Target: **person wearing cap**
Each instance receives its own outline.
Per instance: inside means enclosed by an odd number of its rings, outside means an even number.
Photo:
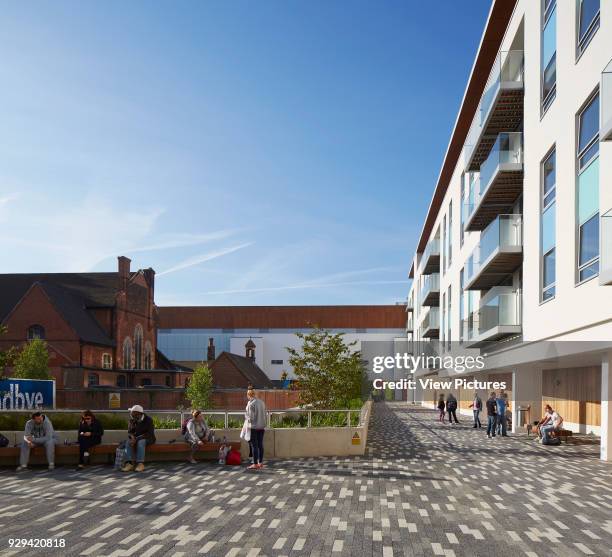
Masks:
[[[143,407],[139,405],[135,405],[129,409],[130,417],[128,427],[128,438],[126,446],[126,461],[121,470],[127,472],[134,470],[138,472],[144,471],[144,467],[145,451],[147,446],[152,444],[156,441],[154,429],[154,424],[152,418],[145,414]],[[134,452],[136,455],[136,465],[134,468]]]

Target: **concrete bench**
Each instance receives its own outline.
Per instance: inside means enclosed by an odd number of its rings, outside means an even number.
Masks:
[[[145,462],[180,460],[185,460],[190,453],[190,445],[184,442],[177,442],[173,443],[156,443],[147,447]],[[90,448],[90,463],[113,463],[118,444],[101,444]],[[56,464],[77,464],[79,452],[78,445],[55,445]],[[217,458],[219,449],[222,443],[218,442],[208,442],[198,448],[194,456],[201,460]],[[17,465],[20,452],[20,446],[0,448],[0,465]],[[30,462],[34,464],[46,462],[44,446],[37,446],[32,449],[30,455]],[[240,451],[241,442],[227,442],[232,449]]]

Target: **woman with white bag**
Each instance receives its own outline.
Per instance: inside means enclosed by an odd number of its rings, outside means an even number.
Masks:
[[[263,441],[266,424],[266,408],[264,402],[256,397],[255,391],[250,388],[247,392],[248,401],[245,413],[245,422],[241,434],[241,438],[249,441],[250,446],[253,458],[253,464],[247,468],[258,470],[263,468]]]

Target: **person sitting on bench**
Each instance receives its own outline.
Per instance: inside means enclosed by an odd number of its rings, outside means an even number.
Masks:
[[[211,438],[212,432],[208,427],[203,415],[200,410],[194,410],[192,413],[192,418],[186,423],[185,439],[191,446],[191,452],[189,461],[192,465],[196,463],[195,456],[196,451],[207,441]]]
[[[89,463],[90,450],[92,447],[101,443],[104,432],[102,424],[95,417],[93,413],[89,410],[85,410],[82,415],[78,431],[79,453],[79,458],[78,469],[83,469],[85,462]]]
[[[26,422],[23,441],[21,445],[20,458],[20,464],[17,469],[17,471],[27,470],[31,448],[38,446],[44,446],[45,448],[49,471],[54,469],[55,446],[56,438],[53,426],[49,418],[39,411],[37,411],[31,414],[31,419]]]
[[[560,430],[562,425],[563,419],[550,405],[546,405],[546,410],[549,417],[548,421],[540,427],[540,431],[542,436],[542,444],[550,444],[550,436],[552,432]]]
[[[136,473],[144,471],[145,450],[147,446],[156,443],[154,428],[154,424],[152,418],[144,413],[144,408],[138,404],[129,409],[130,414],[130,418],[128,426],[128,439],[126,447],[126,462],[121,470],[125,472],[129,472],[135,469]],[[134,469],[134,451],[136,454],[136,466]]]

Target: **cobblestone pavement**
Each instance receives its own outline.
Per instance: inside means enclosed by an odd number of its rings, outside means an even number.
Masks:
[[[151,464],[143,474],[122,474],[107,467],[93,467],[81,473],[64,467],[51,472],[40,470],[18,474],[6,469],[0,471],[0,554],[121,556],[264,555],[316,556],[323,555],[445,555],[486,556],[611,555],[612,540],[612,466],[598,461],[598,446],[585,445],[545,447],[524,438],[487,438],[483,430],[473,430],[468,422],[453,426],[437,423],[433,412],[399,403],[374,405],[367,456],[360,458],[317,458],[276,461],[260,472],[211,464],[189,465],[185,463]],[[66,548],[10,551],[8,538],[49,538],[65,539]]]

